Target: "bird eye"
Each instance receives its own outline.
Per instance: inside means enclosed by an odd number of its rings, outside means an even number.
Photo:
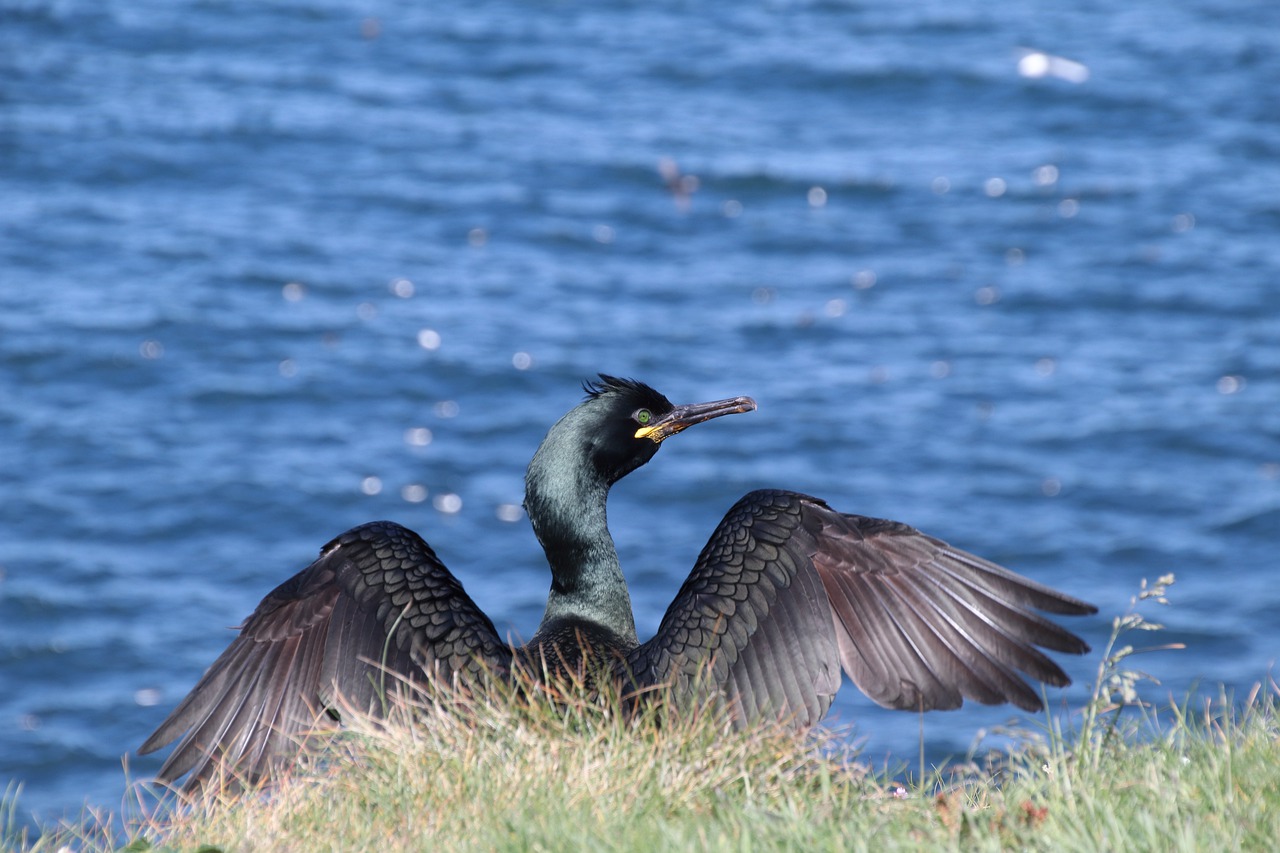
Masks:
[[[642,408],[636,411],[633,415],[634,420],[641,425],[648,425],[652,419],[652,413],[647,409]]]

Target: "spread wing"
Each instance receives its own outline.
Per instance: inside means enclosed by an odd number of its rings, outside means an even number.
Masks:
[[[627,661],[637,685],[688,684],[703,677],[733,705],[741,721],[768,714],[806,727],[826,714],[839,684],[841,667],[861,690],[883,707],[920,710],[957,708],[966,697],[988,705],[1010,702],[1026,710],[1038,710],[1042,703],[1025,678],[1063,687],[1071,681],[1038,647],[1080,655],[1089,647],[1078,637],[1035,613],[1089,614],[1097,609],[899,523],[836,512],[816,498],[783,491],[756,491],[739,500],[716,529],[652,639],[633,651]]]
[[[240,633],[139,751],[147,754],[183,736],[156,776],[158,782],[170,782],[189,772],[187,792],[231,778],[249,785],[261,779],[269,768],[294,757],[301,737],[335,714],[334,701],[377,714],[400,680],[418,681],[478,676],[485,667],[500,670],[510,666],[511,649],[500,639],[491,621],[478,609],[424,540],[408,529],[387,521],[358,526],[327,544],[316,561],[267,595],[240,629]]]

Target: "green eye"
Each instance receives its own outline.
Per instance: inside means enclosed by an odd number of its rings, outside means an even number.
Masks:
[[[641,425],[648,425],[652,419],[652,413],[647,409],[638,409],[633,415],[634,420]]]

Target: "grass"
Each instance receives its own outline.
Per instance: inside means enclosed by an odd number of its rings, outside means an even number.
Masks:
[[[104,818],[78,828],[51,829],[32,842],[5,833],[15,822],[0,808],[0,844],[32,853],[70,847],[110,851],[124,832],[130,850],[576,850],[704,849],[709,850],[866,850],[879,848],[1077,850],[1271,850],[1280,836],[1280,688],[1271,680],[1237,703],[1224,696],[1204,703],[1155,709],[1142,703],[1136,689],[1145,676],[1127,667],[1136,650],[1118,642],[1132,631],[1155,627],[1136,613],[1151,599],[1163,601],[1166,582],[1144,589],[1116,626],[1101,661],[1093,698],[1068,727],[1047,714],[1039,728],[1019,733],[1015,747],[905,781],[871,771],[841,749],[834,735],[802,735],[766,726],[733,733],[724,715],[709,707],[664,719],[658,711],[622,721],[616,700],[592,698],[578,690],[554,698],[509,695],[493,701],[455,694],[445,704],[401,708],[389,724],[356,723],[267,795],[213,798],[185,807],[145,808],[123,828]]]

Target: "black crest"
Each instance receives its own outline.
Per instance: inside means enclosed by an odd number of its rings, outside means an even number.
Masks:
[[[668,411],[674,407],[668,398],[650,386],[637,380],[620,378],[605,374],[599,374],[598,380],[588,380],[583,383],[583,388],[590,400],[609,395],[617,395],[625,397],[633,401],[637,407],[645,407],[661,412]]]

